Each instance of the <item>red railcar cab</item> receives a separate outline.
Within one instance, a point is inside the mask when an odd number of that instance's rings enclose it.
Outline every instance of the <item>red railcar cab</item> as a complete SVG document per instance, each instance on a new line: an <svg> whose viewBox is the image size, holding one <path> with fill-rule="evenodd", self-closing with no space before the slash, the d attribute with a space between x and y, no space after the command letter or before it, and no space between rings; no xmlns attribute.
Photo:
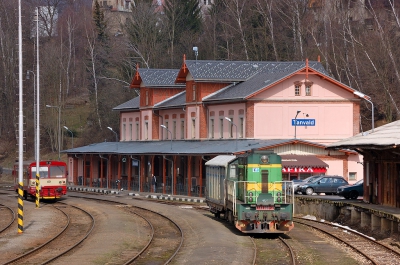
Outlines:
<svg viewBox="0 0 400 265"><path fill-rule="evenodd" d="M67 166L65 162L59 161L39 161L39 167L40 184L39 182L40 198L43 199L55 199L60 198L64 195L66 195ZM23 166L23 184L24 196L26 199L28 195L32 197L36 197L36 181L37 167L35 161L24 161ZM19 176L18 173L19 165L17 161L14 165L14 177L15 189L18 193L18 180Z"/></svg>

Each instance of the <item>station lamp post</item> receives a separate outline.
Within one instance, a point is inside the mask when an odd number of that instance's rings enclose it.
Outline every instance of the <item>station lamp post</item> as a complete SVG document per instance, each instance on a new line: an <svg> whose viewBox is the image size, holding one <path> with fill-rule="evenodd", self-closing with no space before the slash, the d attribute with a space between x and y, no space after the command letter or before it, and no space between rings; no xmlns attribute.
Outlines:
<svg viewBox="0 0 400 265"><path fill-rule="evenodd" d="M172 149L172 132L164 125L160 125L161 127L165 129L170 133L170 137L171 139L170 138L171 146L171 151Z"/></svg>
<svg viewBox="0 0 400 265"><path fill-rule="evenodd" d="M120 141L118 139L118 135L111 127L107 127L108 129L114 133L116 138L116 142Z"/></svg>
<svg viewBox="0 0 400 265"><path fill-rule="evenodd" d="M374 106L373 102L372 102L370 97L361 92L357 91L354 91L353 93L363 99L364 99L370 103L371 103L372 107L372 132L374 132Z"/></svg>
<svg viewBox="0 0 400 265"><path fill-rule="evenodd" d="M294 121L295 119L295 132L294 139L296 139L296 138L297 134L296 136L297 132L297 118L298 114L302 111L298 110L297 112Z"/></svg>
<svg viewBox="0 0 400 265"><path fill-rule="evenodd" d="M226 120L234 126L235 126L236 134L236 141L235 139L236 150L237 152L237 145L238 147L237 143L238 137L237 129L237 125L234 123L233 123L232 119L231 119L227 117L225 117Z"/></svg>
<svg viewBox="0 0 400 265"><path fill-rule="evenodd" d="M64 126L63 126L70 134L71 132L72 140L72 149L74 145L73 142L73 136L74 136L72 131L71 130L70 131L68 127Z"/></svg>

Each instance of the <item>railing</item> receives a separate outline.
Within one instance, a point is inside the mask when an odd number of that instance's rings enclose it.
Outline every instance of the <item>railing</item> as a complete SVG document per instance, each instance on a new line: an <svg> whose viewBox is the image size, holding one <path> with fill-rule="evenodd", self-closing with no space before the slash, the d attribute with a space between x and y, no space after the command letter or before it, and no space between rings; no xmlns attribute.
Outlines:
<svg viewBox="0 0 400 265"><path fill-rule="evenodd" d="M277 202L279 203L280 198L280 203L285 204L293 204L293 215L294 213L294 202L293 181L277 181L273 183L273 190L271 191L274 203ZM237 217L237 193L236 195L237 188L237 184L242 183L251 183L259 185L262 184L255 181L237 181L227 180L228 196L228 200L232 201L233 205L233 213L234 217ZM258 198L256 190L255 189L252 197L247 194L252 190L246 190L247 185L243 185L243 191L245 203L256 203ZM253 199L250 202L250 196ZM230 194L230 190L232 190L232 194ZM233 183L233 188L232 186Z"/></svg>

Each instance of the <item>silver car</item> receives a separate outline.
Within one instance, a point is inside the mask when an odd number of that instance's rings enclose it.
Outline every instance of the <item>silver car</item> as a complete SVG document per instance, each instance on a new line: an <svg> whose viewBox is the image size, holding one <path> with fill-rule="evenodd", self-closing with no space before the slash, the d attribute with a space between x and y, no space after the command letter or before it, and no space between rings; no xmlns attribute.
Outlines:
<svg viewBox="0 0 400 265"><path fill-rule="evenodd" d="M318 178L322 177L320 176L322 175L318 175L314 176L311 176L305 179L298 182L293 182L293 190L295 194L298 193L300 193L300 189L299 187L307 183L308 183L312 182Z"/></svg>

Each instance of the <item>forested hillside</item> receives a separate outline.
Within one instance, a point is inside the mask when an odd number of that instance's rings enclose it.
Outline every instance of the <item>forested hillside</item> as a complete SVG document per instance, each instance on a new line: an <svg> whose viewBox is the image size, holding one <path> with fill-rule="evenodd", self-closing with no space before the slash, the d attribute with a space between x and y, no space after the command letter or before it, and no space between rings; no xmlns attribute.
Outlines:
<svg viewBox="0 0 400 265"><path fill-rule="evenodd" d="M399 0L214 0L214 5L206 12L201 11L197 0L165 0L163 8L157 5L158 1L148 0L132 0L132 12L114 12L98 3L93 5L91 0L21 0L22 8L24 91L24 147L27 158L34 155L34 122L36 74L38 59L40 72L39 93L41 150L52 152L71 148L72 132L75 147L101 141L114 141L114 134L106 127L111 127L118 132L119 116L112 108L136 96L137 92L128 88L137 66L152 68L180 68L184 53L188 59L196 59L193 47L198 47L198 60L305 61L320 58L327 71L336 79L370 96L375 108L375 126L399 119L400 89L400 38ZM0 5L0 99L0 159L15 155L18 124L18 0L1 0ZM362 130L371 129L371 104L366 101L362 105ZM39 41L36 36L36 7L38 7ZM62 132L59 140L58 114ZM67 126L71 132L64 130L62 126ZM24 76L29 71L29 80ZM38 46L40 56L36 55Z"/></svg>

